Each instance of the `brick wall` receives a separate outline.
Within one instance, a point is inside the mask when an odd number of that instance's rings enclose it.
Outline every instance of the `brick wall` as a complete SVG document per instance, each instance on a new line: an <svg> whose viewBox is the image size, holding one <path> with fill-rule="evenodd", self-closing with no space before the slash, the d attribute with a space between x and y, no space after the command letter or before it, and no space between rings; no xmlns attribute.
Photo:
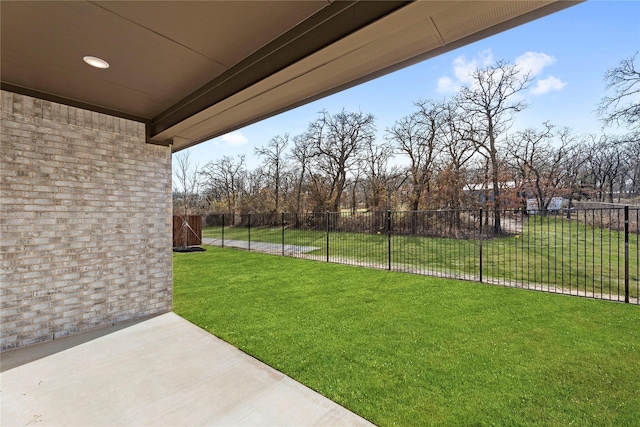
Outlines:
<svg viewBox="0 0 640 427"><path fill-rule="evenodd" d="M3 91L0 108L1 120L0 185L1 350L8 349L50 340L127 320L170 311L172 302L171 237L171 154L169 148L146 144L143 124Z"/></svg>

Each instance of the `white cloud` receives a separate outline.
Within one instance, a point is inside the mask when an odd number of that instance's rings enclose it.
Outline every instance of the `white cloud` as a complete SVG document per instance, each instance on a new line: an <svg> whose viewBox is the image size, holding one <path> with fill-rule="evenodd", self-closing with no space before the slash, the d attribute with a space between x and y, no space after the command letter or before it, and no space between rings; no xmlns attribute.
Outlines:
<svg viewBox="0 0 640 427"><path fill-rule="evenodd" d="M535 95L542 95L550 92L563 90L562 89L568 84L553 76L549 76L548 78L539 80L537 81L535 86L531 89L531 93Z"/></svg>
<svg viewBox="0 0 640 427"><path fill-rule="evenodd" d="M452 64L453 68L453 72L455 80L448 76L441 77L438 81L437 92L440 93L446 93L457 92L461 86L473 84L473 78L470 76L479 68L484 68L495 62L494 61L492 50L488 49L479 53L475 57L468 60L465 56L460 56L454 59Z"/></svg>
<svg viewBox="0 0 640 427"><path fill-rule="evenodd" d="M465 57L461 56L455 59L453 63L454 74L457 80L462 83L470 84L474 81L471 76L478 68L484 68L495 62L494 61L493 55L490 49L481 52L474 58L467 61Z"/></svg>
<svg viewBox="0 0 640 427"><path fill-rule="evenodd" d="M438 79L438 84L436 90L439 93L447 93L456 92L459 90L459 86L455 84L454 83L452 79L449 77L445 76Z"/></svg>
<svg viewBox="0 0 640 427"><path fill-rule="evenodd" d="M460 56L454 59L452 63L452 70L453 76L443 76L438 79L436 91L439 93L454 93L460 90L461 86L468 85L473 86L475 82L471 76L478 68L485 68L495 63L494 57L491 50L487 49L468 59L464 56ZM528 51L517 57L514 62L521 73L529 73L531 77L535 77L540 76L544 69L556 62L556 58L543 52L536 52ZM560 91L565 87L567 83L554 76L549 76L543 79L537 80L530 93L534 95L541 95L556 91Z"/></svg>
<svg viewBox="0 0 640 427"><path fill-rule="evenodd" d="M541 75L544 68L553 64L556 62L556 58L545 53L539 52L533 52L529 51L516 58L515 62L521 73L530 73L530 77L536 77ZM530 92L534 95L543 95L551 92L563 90L567 83L554 76L549 76L543 79L538 79Z"/></svg>
<svg viewBox="0 0 640 427"><path fill-rule="evenodd" d="M551 65L556 61L555 57L539 52L531 52L529 51L515 59L515 63L521 72L525 73L529 72L532 77L539 75L545 67Z"/></svg>
<svg viewBox="0 0 640 427"><path fill-rule="evenodd" d="M465 83L471 83L472 81L471 75L477 68L477 61L472 59L468 62L464 56L460 56L454 60L453 65L453 71L454 75L458 82Z"/></svg>
<svg viewBox="0 0 640 427"><path fill-rule="evenodd" d="M228 146L234 147L238 147L246 144L250 141L239 131L235 131L224 135L220 137L223 142Z"/></svg>

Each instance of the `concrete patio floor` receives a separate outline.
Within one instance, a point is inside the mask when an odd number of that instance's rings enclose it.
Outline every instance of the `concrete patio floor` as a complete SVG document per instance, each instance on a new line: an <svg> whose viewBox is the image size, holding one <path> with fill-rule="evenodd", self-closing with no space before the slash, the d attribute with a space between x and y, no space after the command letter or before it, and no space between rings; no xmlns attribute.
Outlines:
<svg viewBox="0 0 640 427"><path fill-rule="evenodd" d="M369 422L185 320L172 312L146 320L133 322L2 353L0 425L5 426L143 426L147 425L182 426L372 426Z"/></svg>

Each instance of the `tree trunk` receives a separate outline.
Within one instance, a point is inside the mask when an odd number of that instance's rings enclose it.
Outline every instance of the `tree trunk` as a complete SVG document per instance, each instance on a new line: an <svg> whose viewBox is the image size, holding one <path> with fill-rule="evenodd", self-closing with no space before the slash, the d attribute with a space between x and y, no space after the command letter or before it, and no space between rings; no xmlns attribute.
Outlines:
<svg viewBox="0 0 640 427"><path fill-rule="evenodd" d="M501 210L500 195L499 179L498 168L498 163L497 154L494 147L492 148L491 158L492 166L493 197L494 199L494 233L498 235L502 234L501 219L501 215L500 208Z"/></svg>

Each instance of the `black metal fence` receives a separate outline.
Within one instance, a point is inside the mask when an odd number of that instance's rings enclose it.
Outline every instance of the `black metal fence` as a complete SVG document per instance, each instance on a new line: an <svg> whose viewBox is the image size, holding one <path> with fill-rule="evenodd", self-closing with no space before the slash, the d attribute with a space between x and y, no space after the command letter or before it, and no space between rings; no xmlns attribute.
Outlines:
<svg viewBox="0 0 640 427"><path fill-rule="evenodd" d="M557 211L531 215L524 211L453 210L423 211L387 211L344 213L281 213L225 214L207 215L203 243L255 250L289 256L427 275L452 278L639 304L640 284L640 251L639 236L640 208L622 207Z"/></svg>

